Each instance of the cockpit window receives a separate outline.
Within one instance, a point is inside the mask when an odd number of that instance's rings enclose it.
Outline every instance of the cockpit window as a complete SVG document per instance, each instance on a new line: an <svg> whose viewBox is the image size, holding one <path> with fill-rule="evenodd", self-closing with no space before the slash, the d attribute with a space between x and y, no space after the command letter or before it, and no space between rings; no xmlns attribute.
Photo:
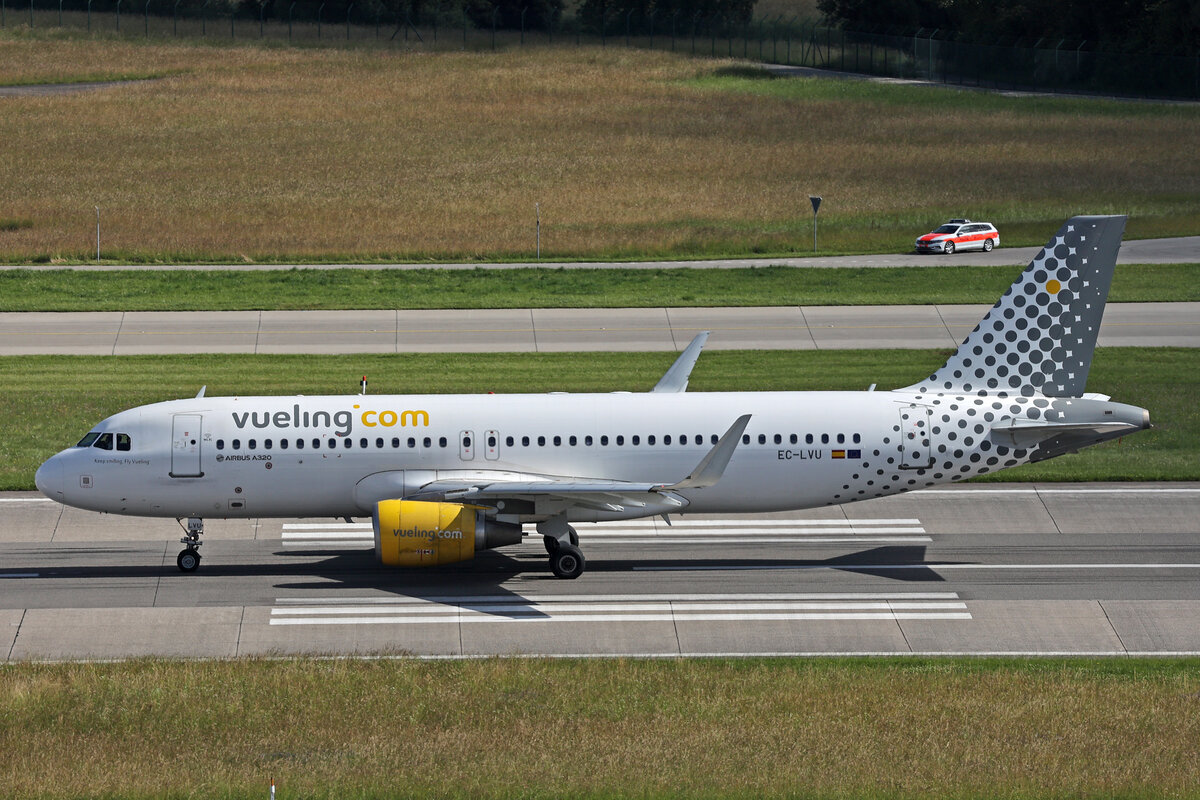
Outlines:
<svg viewBox="0 0 1200 800"><path fill-rule="evenodd" d="M96 440L100 436L100 432L89 432L78 442L77 447L90 447Z"/></svg>
<svg viewBox="0 0 1200 800"><path fill-rule="evenodd" d="M105 450L113 450L113 433L102 433L93 445L93 447Z"/></svg>
<svg viewBox="0 0 1200 800"><path fill-rule="evenodd" d="M116 436L116 449L119 451L129 451L131 448L131 439L128 434L118 433Z"/></svg>

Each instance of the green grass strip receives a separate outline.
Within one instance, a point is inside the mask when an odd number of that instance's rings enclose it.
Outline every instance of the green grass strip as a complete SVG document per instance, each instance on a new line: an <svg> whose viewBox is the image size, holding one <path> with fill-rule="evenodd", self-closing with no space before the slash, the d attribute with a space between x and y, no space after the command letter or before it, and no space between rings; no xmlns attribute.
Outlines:
<svg viewBox="0 0 1200 800"><path fill-rule="evenodd" d="M108 357L29 356L0 358L0 406L5 412L5 435L0 438L0 490L33 490L33 473L44 458L74 443L103 417L140 404L192 396L205 384L209 395L243 395L357 393L359 377L368 374L372 394L649 390L675 359L672 353L527 354L235 355L220 354ZM1086 449L1081 453L998 473L997 480L1198 480L1200 469L1200 350L1188 348L1105 348L1097 351L1087 389L1149 409L1156 427L1120 442ZM702 355L689 384L692 391L863 389L876 382L881 390L908 385L932 372L950 354L948 350L854 350L846 351L715 351Z"/></svg>
<svg viewBox="0 0 1200 800"><path fill-rule="evenodd" d="M1200 683L1200 661L1193 659L1062 660L889 658L885 659L601 660L501 659L450 662L334 660L136 661L112 664L17 665L0 668L0 782L8 798L262 798L272 777L284 798L666 798L1144 798L1200 796L1200 716L1195 713Z"/></svg>
<svg viewBox="0 0 1200 800"><path fill-rule="evenodd" d="M902 268L805 268L773 267L738 269L578 269L362 270L146 271L94 272L37 269L0 271L0 311L132 311L594 307L848 305L955 303L994 303L1024 267L937 266ZM1200 264L1121 266L1116 272L1110 296L1112 302L1200 301Z"/></svg>

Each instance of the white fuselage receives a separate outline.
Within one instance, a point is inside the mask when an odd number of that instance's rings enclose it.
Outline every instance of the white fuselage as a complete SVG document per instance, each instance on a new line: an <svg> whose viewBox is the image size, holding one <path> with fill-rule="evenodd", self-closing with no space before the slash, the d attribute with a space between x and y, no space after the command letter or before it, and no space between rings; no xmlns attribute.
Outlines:
<svg viewBox="0 0 1200 800"><path fill-rule="evenodd" d="M1023 461L1025 452L1009 453L999 466L986 436L976 436L966 450L932 431L956 431L1009 416L1025 399L966 401L955 411L938 407L938 427L929 400L909 392L791 392L273 397L203 397L152 404L110 416L92 431L127 435L126 450L74 446L55 456L38 471L38 488L66 504L98 511L160 517L288 517L368 515L378 500L405 496L434 480L487 481L518 474L668 484L686 477L739 415L751 414L749 427L716 485L677 493L687 502L680 512L758 512L813 507L876 497L967 477ZM621 512L574 506L569 518L576 521L626 518L661 512L627 505Z"/></svg>

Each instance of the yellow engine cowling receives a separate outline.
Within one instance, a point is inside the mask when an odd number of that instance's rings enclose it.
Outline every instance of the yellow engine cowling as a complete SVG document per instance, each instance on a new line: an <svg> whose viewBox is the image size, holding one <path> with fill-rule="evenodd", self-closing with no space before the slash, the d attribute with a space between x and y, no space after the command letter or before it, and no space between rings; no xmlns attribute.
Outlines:
<svg viewBox="0 0 1200 800"><path fill-rule="evenodd" d="M483 509L475 506L453 503L395 500L385 500L376 504L373 516L373 524L376 556L383 565L401 567L435 566L471 559L476 551L521 542L521 526L486 519Z"/></svg>

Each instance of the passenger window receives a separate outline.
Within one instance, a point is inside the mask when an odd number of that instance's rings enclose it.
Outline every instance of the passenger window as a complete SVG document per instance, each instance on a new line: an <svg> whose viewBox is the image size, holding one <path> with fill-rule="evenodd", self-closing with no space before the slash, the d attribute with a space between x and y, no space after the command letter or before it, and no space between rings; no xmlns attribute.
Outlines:
<svg viewBox="0 0 1200 800"><path fill-rule="evenodd" d="M225 443L223 439L216 439L216 449L221 452L225 447Z"/></svg>
<svg viewBox="0 0 1200 800"><path fill-rule="evenodd" d="M407 441L407 447L410 449L416 449L416 439L413 437L409 437Z"/></svg>
<svg viewBox="0 0 1200 800"><path fill-rule="evenodd" d="M471 448L471 438L468 436L462 436L462 444L463 448Z"/></svg>
<svg viewBox="0 0 1200 800"><path fill-rule="evenodd" d="M401 445L401 440L397 437L393 437L391 441L391 445L392 449L399 449Z"/></svg>
<svg viewBox="0 0 1200 800"><path fill-rule="evenodd" d="M100 449L107 450L113 450L113 435L110 433L104 433L96 440L93 446Z"/></svg>
<svg viewBox="0 0 1200 800"><path fill-rule="evenodd" d="M743 434L742 441L743 439L743 444L747 444L746 445L750 444L751 438L749 434Z"/></svg>
<svg viewBox="0 0 1200 800"><path fill-rule="evenodd" d="M240 440L235 438L231 443L231 449L235 450L240 450L241 446Z"/></svg>
<svg viewBox="0 0 1200 800"><path fill-rule="evenodd" d="M670 445L672 442L672 438L669 434L663 436L663 445Z"/></svg>
<svg viewBox="0 0 1200 800"><path fill-rule="evenodd" d="M312 440L312 449L319 449L320 445L320 439L314 437Z"/></svg>
<svg viewBox="0 0 1200 800"><path fill-rule="evenodd" d="M789 442L794 445L798 443L798 437L796 433L792 433L789 438Z"/></svg>
<svg viewBox="0 0 1200 800"><path fill-rule="evenodd" d="M264 449L268 450L272 449L273 443L272 439L264 440Z"/></svg>
<svg viewBox="0 0 1200 800"><path fill-rule="evenodd" d="M556 434L553 438L553 442L554 446L561 446L561 436Z"/></svg>
<svg viewBox="0 0 1200 800"><path fill-rule="evenodd" d="M719 440L719 436L716 434L711 434L710 440L713 445L717 444Z"/></svg>
<svg viewBox="0 0 1200 800"><path fill-rule="evenodd" d="M285 439L280 439L280 449L284 450L288 449L289 445L289 440Z"/></svg>
<svg viewBox="0 0 1200 800"><path fill-rule="evenodd" d="M638 446L640 443L640 439L639 435L633 435L631 438L631 444L634 446Z"/></svg>
<svg viewBox="0 0 1200 800"><path fill-rule="evenodd" d="M539 447L545 447L546 440L544 436L538 436L537 443Z"/></svg>
<svg viewBox="0 0 1200 800"><path fill-rule="evenodd" d="M363 449L368 449L369 445L368 439L364 438L360 438L360 442L359 446Z"/></svg>
<svg viewBox="0 0 1200 800"><path fill-rule="evenodd" d="M446 437L439 437L439 445L441 448L445 448L449 445Z"/></svg>
<svg viewBox="0 0 1200 800"><path fill-rule="evenodd" d="M829 442L829 435L825 433L821 434L821 443L824 444L828 444Z"/></svg>
<svg viewBox="0 0 1200 800"><path fill-rule="evenodd" d="M131 440L129 434L118 433L116 436L116 449L119 451L129 451L131 448Z"/></svg>
<svg viewBox="0 0 1200 800"><path fill-rule="evenodd" d="M522 436L521 442L523 447L528 447L530 444L530 438L527 436Z"/></svg>
<svg viewBox="0 0 1200 800"><path fill-rule="evenodd" d="M617 435L615 438L615 442L617 446L624 446L624 435Z"/></svg>
<svg viewBox="0 0 1200 800"><path fill-rule="evenodd" d="M698 434L694 436L694 441L696 445L703 445L703 435Z"/></svg>
<svg viewBox="0 0 1200 800"><path fill-rule="evenodd" d="M337 445L335 438L331 438L327 440L329 450L330 449L335 449Z"/></svg>
<svg viewBox="0 0 1200 800"><path fill-rule="evenodd" d="M375 440L375 445L377 449L383 449L385 445L384 438L380 437Z"/></svg>
<svg viewBox="0 0 1200 800"><path fill-rule="evenodd" d="M813 440L813 436L810 432L810 434L806 434L805 439L806 444L813 444L814 438Z"/></svg>
<svg viewBox="0 0 1200 800"><path fill-rule="evenodd" d="M253 439L249 439L247 443L248 449L253 451L257 449L257 440Z"/></svg>
<svg viewBox="0 0 1200 800"><path fill-rule="evenodd" d="M576 435L570 435L568 441L571 447L577 446L578 441Z"/></svg>
<svg viewBox="0 0 1200 800"><path fill-rule="evenodd" d="M77 447L91 447L93 444L100 435L98 432L89 432L78 442Z"/></svg>
<svg viewBox="0 0 1200 800"><path fill-rule="evenodd" d="M295 448L301 451L304 447L304 442L305 440L301 438L297 438L295 441Z"/></svg>
<svg viewBox="0 0 1200 800"><path fill-rule="evenodd" d="M762 445L766 443L766 435L764 434L759 434L758 437L758 444Z"/></svg>
<svg viewBox="0 0 1200 800"><path fill-rule="evenodd" d="M647 435L647 444L650 446L654 446L656 443L656 439L655 435Z"/></svg>
<svg viewBox="0 0 1200 800"><path fill-rule="evenodd" d="M343 449L350 449L353 445L353 440L348 437L343 440Z"/></svg>
<svg viewBox="0 0 1200 800"><path fill-rule="evenodd" d="M845 435L841 433L836 435L836 440L838 444L843 444L845 441Z"/></svg>
<svg viewBox="0 0 1200 800"><path fill-rule="evenodd" d="M602 435L600 438L600 442L601 446L607 446L610 438L606 435Z"/></svg>
<svg viewBox="0 0 1200 800"><path fill-rule="evenodd" d="M773 440L776 445L781 444L782 442L782 436L778 433L774 435Z"/></svg>
<svg viewBox="0 0 1200 800"><path fill-rule="evenodd" d="M853 443L858 444L861 442L861 438L860 434L856 433L852 435L852 439Z"/></svg>
<svg viewBox="0 0 1200 800"><path fill-rule="evenodd" d="M593 438L592 435L586 435L584 441L586 446L592 446L593 442Z"/></svg>
<svg viewBox="0 0 1200 800"><path fill-rule="evenodd" d="M430 437L424 437L422 441L423 448L428 449L432 448L432 441Z"/></svg>
<svg viewBox="0 0 1200 800"><path fill-rule="evenodd" d="M687 445L688 438L686 434L679 436L679 443L682 447Z"/></svg>
<svg viewBox="0 0 1200 800"><path fill-rule="evenodd" d="M507 447L514 447L514 437L510 436L506 436L505 442Z"/></svg>
<svg viewBox="0 0 1200 800"><path fill-rule="evenodd" d="M489 448L495 448L497 445L497 438L493 435L489 435L487 440L487 444Z"/></svg>

